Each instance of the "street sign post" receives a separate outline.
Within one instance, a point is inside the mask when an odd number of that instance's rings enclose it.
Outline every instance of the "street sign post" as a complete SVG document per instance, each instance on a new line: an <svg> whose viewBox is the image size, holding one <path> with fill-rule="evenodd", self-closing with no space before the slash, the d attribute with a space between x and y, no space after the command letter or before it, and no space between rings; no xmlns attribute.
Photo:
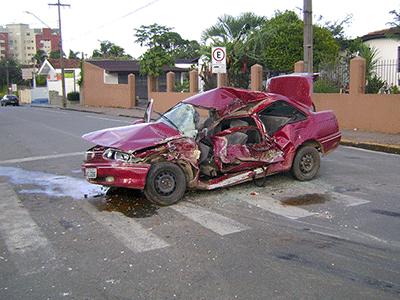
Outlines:
<svg viewBox="0 0 400 300"><path fill-rule="evenodd" d="M212 59L212 73L226 73L226 48L224 47L212 47L211 57Z"/></svg>
<svg viewBox="0 0 400 300"><path fill-rule="evenodd" d="M21 69L22 71L22 78L25 80L31 80L33 79L33 75L32 75L34 71L34 69L32 68L23 68Z"/></svg>

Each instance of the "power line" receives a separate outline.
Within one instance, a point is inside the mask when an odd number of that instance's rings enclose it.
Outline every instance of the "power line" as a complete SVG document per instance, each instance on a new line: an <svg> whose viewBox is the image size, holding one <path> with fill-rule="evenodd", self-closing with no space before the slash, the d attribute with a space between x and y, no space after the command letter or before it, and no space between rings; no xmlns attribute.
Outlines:
<svg viewBox="0 0 400 300"><path fill-rule="evenodd" d="M69 39L67 39L67 41L71 41L80 39L85 36L89 34L105 27L121 20L138 12L160 1L161 0L153 0L142 6L122 16L101 25L83 33L78 36L80 37L76 37Z"/></svg>

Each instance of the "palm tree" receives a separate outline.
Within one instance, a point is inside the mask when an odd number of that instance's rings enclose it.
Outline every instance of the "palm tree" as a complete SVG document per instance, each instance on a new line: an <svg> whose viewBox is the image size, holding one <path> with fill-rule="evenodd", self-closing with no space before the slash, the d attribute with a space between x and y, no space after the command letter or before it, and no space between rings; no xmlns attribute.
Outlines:
<svg viewBox="0 0 400 300"><path fill-rule="evenodd" d="M224 44L238 40L242 37L246 37L250 32L263 24L266 19L265 17L259 16L251 12L246 12L236 17L229 15L224 15L218 18L218 20L216 24L203 31L202 36L202 41L205 43L210 40L215 44L218 43L222 43Z"/></svg>
<svg viewBox="0 0 400 300"><path fill-rule="evenodd" d="M32 60L35 64L38 67L43 64L43 63L48 57L47 53L43 50L39 49L36 53L32 58Z"/></svg>
<svg viewBox="0 0 400 300"><path fill-rule="evenodd" d="M254 61L249 57L248 46L248 39L253 31L261 27L267 19L264 17L258 16L251 12L247 12L236 17L229 15L224 15L218 18L217 23L204 31L202 34L202 42L206 45L209 41L211 45L226 47L227 54L226 63L227 61L228 84L233 86L247 88L249 84L249 67Z"/></svg>

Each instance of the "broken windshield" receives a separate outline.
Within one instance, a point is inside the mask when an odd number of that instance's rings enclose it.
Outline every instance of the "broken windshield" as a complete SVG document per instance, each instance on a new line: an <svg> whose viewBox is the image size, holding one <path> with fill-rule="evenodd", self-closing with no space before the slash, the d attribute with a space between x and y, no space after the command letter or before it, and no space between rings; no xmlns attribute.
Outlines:
<svg viewBox="0 0 400 300"><path fill-rule="evenodd" d="M162 122L180 131L184 136L192 138L196 138L198 131L198 126L200 119L199 114L194 107L190 104L180 103L168 111L159 118L157 122Z"/></svg>

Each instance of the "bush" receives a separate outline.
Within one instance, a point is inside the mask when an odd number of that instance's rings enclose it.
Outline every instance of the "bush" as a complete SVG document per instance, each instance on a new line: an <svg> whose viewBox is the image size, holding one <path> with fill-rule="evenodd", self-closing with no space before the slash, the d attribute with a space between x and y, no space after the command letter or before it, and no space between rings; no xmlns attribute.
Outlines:
<svg viewBox="0 0 400 300"><path fill-rule="evenodd" d="M400 88L397 86L393 86L391 87L390 88L390 93L393 94L400 94Z"/></svg>
<svg viewBox="0 0 400 300"><path fill-rule="evenodd" d="M314 92L317 93L339 93L340 89L333 83L325 79L318 79L314 84Z"/></svg>
<svg viewBox="0 0 400 300"><path fill-rule="evenodd" d="M78 101L80 100L80 96L79 92L71 92L67 94L67 99L70 101Z"/></svg>
<svg viewBox="0 0 400 300"><path fill-rule="evenodd" d="M39 86L46 86L47 84L47 76L43 75L37 75L36 78L36 85Z"/></svg>
<svg viewBox="0 0 400 300"><path fill-rule="evenodd" d="M372 78L368 79L368 82L366 86L366 93L369 94L377 94L384 85L385 83L384 81L375 75Z"/></svg>
<svg viewBox="0 0 400 300"><path fill-rule="evenodd" d="M175 84L175 91L178 92L189 92L189 82L186 78L184 81L183 79L183 83L177 82Z"/></svg>

